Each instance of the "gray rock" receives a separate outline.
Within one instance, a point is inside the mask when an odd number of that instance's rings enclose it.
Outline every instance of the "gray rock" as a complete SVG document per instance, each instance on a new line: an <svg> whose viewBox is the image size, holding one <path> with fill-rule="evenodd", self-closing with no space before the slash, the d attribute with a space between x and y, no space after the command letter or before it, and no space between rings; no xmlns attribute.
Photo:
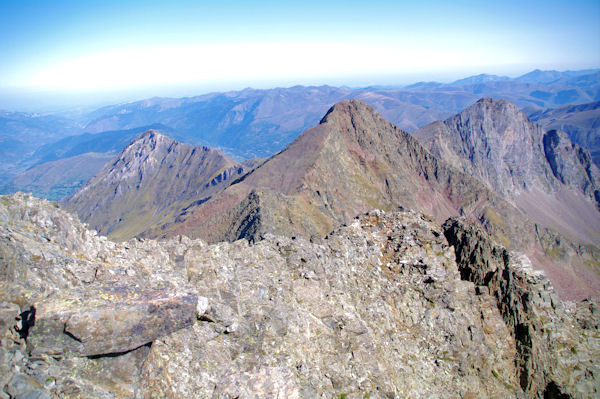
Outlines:
<svg viewBox="0 0 600 399"><path fill-rule="evenodd" d="M33 390L26 393L22 395L16 396L15 399L52 399L52 397L47 391L39 389L35 390Z"/></svg>
<svg viewBox="0 0 600 399"><path fill-rule="evenodd" d="M445 398L520 398L565 394L573 398L598 397L600 307L595 299L576 304L560 301L544 275L531 269L524 257L508 253L482 233L467 228L446 239L443 229L429 218L414 212L373 212L362 215L317 242L266 234L264 239L250 246L245 240L211 245L182 237L160 241L149 240L114 243L87 231L81 224L50 203L22 195L0 198L0 246L11 258L2 257L0 268L8 278L0 284L0 297L25 309L35 308L35 318L26 317L22 324L30 352L18 345L0 349L0 368L12 382L10 397L22 394L43 396L43 389L55 397L130 398L250 397ZM11 279L15 272L23 279Z"/></svg>
<svg viewBox="0 0 600 399"><path fill-rule="evenodd" d="M25 395L34 391L39 391L42 387L35 379L25 374L20 373L13 376L6 388L6 392L13 398L19 397L23 397ZM32 399L34 396L31 396Z"/></svg>
<svg viewBox="0 0 600 399"><path fill-rule="evenodd" d="M590 153L579 145L572 143L567 134L559 130L550 130L543 136L543 146L545 155L555 177L565 185L576 188L586 195L592 197L595 201L600 210L600 171L597 166L593 163Z"/></svg>

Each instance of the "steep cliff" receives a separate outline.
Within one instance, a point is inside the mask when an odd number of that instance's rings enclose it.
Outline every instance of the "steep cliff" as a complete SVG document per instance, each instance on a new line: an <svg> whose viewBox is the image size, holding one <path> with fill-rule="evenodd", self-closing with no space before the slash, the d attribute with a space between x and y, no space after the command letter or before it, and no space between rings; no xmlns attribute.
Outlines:
<svg viewBox="0 0 600 399"><path fill-rule="evenodd" d="M588 152L570 141L566 134L556 131L546 132L543 127L530 121L515 105L505 100L485 98L455 116L443 121L435 122L415 132L415 136L436 156L477 179L523 211L529 218L542 225L556 230L575 241L600 245L600 231L591 227L600 224L600 211L598 199L600 186L600 170L594 165Z"/></svg>

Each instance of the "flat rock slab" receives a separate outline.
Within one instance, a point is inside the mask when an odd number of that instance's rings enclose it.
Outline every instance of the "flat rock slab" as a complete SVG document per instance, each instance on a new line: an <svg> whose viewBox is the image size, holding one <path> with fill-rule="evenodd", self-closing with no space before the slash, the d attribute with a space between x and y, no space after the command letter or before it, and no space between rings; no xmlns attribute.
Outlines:
<svg viewBox="0 0 600 399"><path fill-rule="evenodd" d="M62 292L51 296L35 304L35 321L29 332L28 343L33 354L43 354L58 355L66 353L82 356L91 356L125 352L139 347L160 337L189 326L194 322L198 298L197 294L167 290L146 290L135 287L115 284L92 287Z"/></svg>

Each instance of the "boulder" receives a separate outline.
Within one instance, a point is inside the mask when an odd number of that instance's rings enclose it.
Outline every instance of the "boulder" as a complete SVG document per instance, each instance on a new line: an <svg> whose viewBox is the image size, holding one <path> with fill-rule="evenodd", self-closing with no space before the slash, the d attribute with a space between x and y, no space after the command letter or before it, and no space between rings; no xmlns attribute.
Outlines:
<svg viewBox="0 0 600 399"><path fill-rule="evenodd" d="M74 355L91 356L126 352L151 342L157 338L191 325L196 317L197 295L193 293L153 290L115 284L61 292L50 296L35 304L35 319L28 338L28 343L33 354L60 354L68 352Z"/></svg>

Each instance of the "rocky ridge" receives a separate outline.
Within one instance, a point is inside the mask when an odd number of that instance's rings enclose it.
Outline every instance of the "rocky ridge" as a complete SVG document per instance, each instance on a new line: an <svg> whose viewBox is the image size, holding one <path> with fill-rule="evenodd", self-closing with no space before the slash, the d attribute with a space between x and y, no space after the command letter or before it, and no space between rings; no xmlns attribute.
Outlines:
<svg viewBox="0 0 600 399"><path fill-rule="evenodd" d="M598 348L591 349L599 342L597 333L579 335L579 330L570 328L574 325L596 326L591 330L597 332L600 314L597 301L588 299L576 304L572 302L562 302L555 293L549 280L543 272L533 269L527 256L509 252L496 244L477 226L471 222L458 219L449 219L443 226L448 243L455 248L456 259L462 279L472 281L480 292L488 293L495 297L501 314L515 341L517 349L515 362L520 385L532 398L542 392L545 397L574 397L573 392L560 388L579 380L583 374L594 374L597 367L594 359L599 355ZM586 354L579 352L586 360L576 365L568 352L576 355L581 344ZM582 390L594 389L591 384Z"/></svg>
<svg viewBox="0 0 600 399"><path fill-rule="evenodd" d="M480 229L453 219L443 227L419 213L374 211L362 215L317 241L270 235L250 246L245 240L208 245L202 241L179 237L163 241L143 240L114 243L90 231L52 203L19 194L0 198L0 245L2 285L0 292L0 361L2 390L11 397L88 397L115 398L186 397L311 398L317 397L384 398L564 397L583 398L598 395L600 343L598 302L562 303L542 273L531 269L524 257L513 255L489 239Z"/></svg>

